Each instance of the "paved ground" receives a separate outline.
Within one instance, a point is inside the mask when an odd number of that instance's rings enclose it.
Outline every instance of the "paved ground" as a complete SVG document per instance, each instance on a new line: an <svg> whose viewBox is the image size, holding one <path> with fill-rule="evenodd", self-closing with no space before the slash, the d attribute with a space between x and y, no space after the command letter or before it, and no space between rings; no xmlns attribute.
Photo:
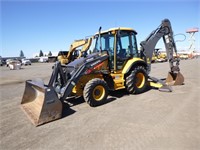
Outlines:
<svg viewBox="0 0 200 150"><path fill-rule="evenodd" d="M34 127L20 108L20 104L22 97L26 79L41 78L47 83L51 73L51 66L54 64L32 64L32 66L26 66L19 70L10 70L5 67L0 67L0 117L0 149L5 150L22 149L41 149L90 150L110 150L114 149L121 150L193 150L200 150L200 85L200 59L181 61L181 71L185 78L185 85L173 87L173 93L160 92L157 90L151 90L139 95L127 95L124 91L114 92L109 98L110 102L104 105L94 108L89 107L82 99L71 101L75 104L71 108L69 116L66 116L61 119L38 127ZM152 64L152 75L161 78L166 77L168 69L168 63Z"/></svg>

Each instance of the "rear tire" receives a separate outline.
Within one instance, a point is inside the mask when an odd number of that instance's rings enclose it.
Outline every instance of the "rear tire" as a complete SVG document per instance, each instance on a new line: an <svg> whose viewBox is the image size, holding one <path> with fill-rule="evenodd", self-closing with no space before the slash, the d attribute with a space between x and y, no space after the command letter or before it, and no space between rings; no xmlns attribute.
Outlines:
<svg viewBox="0 0 200 150"><path fill-rule="evenodd" d="M103 80L96 78L91 80L85 85L83 93L83 96L85 101L92 107L94 107L105 103L107 99L108 93L108 88L107 83Z"/></svg>
<svg viewBox="0 0 200 150"><path fill-rule="evenodd" d="M137 67L133 69L129 76L127 76L126 81L126 88L129 93L134 94L139 94L145 92L147 89L147 85L148 87L147 83L148 77L147 72L143 66L137 66Z"/></svg>

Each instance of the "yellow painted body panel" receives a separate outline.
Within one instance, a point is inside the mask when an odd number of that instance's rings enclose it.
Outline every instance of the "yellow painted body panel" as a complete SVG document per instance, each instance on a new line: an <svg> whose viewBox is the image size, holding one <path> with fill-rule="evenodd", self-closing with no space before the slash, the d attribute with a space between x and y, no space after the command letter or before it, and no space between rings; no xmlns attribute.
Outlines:
<svg viewBox="0 0 200 150"><path fill-rule="evenodd" d="M125 87L125 80L124 75L127 71L132 65L134 62L139 61L143 61L142 59L138 58L134 58L129 60L126 62L126 64L122 70L115 71L115 72L111 74L112 77L114 81L114 89L116 90L120 89L124 89Z"/></svg>
<svg viewBox="0 0 200 150"><path fill-rule="evenodd" d="M112 73L111 75L113 79L114 83L114 89L116 90L125 88L124 84L125 80L124 78L124 74L120 73Z"/></svg>
<svg viewBox="0 0 200 150"><path fill-rule="evenodd" d="M144 60L140 58L134 58L129 60L128 60L122 71L122 75L123 73L124 75L134 62L139 61L143 61L144 63Z"/></svg>

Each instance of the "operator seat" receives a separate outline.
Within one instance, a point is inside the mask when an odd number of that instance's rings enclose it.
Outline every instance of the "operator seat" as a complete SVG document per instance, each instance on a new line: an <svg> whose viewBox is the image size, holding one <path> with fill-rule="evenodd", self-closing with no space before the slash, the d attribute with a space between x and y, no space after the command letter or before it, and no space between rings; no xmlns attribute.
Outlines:
<svg viewBox="0 0 200 150"><path fill-rule="evenodd" d="M126 49L121 49L118 55L120 58L126 58Z"/></svg>

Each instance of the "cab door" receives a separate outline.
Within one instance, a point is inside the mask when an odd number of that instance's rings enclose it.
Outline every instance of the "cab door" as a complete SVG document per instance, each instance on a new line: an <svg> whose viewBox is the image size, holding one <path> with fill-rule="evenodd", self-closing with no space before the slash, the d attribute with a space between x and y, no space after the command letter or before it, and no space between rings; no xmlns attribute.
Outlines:
<svg viewBox="0 0 200 150"><path fill-rule="evenodd" d="M121 71L128 60L134 57L138 57L138 51L136 42L135 33L134 33L130 31L124 30L120 30L117 32L116 39L116 46L115 51L116 57L115 66L114 70L118 72L120 72Z"/></svg>

